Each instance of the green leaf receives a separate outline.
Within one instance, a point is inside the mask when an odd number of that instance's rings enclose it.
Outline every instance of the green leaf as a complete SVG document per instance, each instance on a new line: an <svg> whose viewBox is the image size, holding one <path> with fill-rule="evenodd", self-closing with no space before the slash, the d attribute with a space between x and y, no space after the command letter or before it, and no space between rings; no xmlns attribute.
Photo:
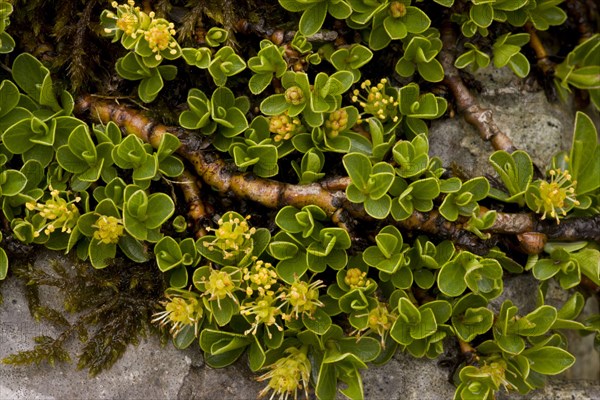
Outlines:
<svg viewBox="0 0 600 400"><path fill-rule="evenodd" d="M359 153L351 153L345 155L343 158L343 164L353 184L363 192L367 190L367 183L371 170L371 162L366 155Z"/></svg>
<svg viewBox="0 0 600 400"><path fill-rule="evenodd" d="M138 95L143 102L148 103L152 102L156 98L158 94L162 89L164 85L163 80L161 75L156 68L151 70L151 74L149 77L142 79L138 87Z"/></svg>
<svg viewBox="0 0 600 400"><path fill-rule="evenodd" d="M328 5L327 2L318 2L310 6L305 10L300 19L299 26L299 30L302 34L306 36L310 36L318 32L318 31L322 26L324 22L327 12Z"/></svg>
<svg viewBox="0 0 600 400"><path fill-rule="evenodd" d="M492 22L494 15L494 11L492 5L488 3L484 3L482 4L477 4L472 6L469 14L472 21L478 26L482 28L488 27Z"/></svg>
<svg viewBox="0 0 600 400"><path fill-rule="evenodd" d="M418 7L407 6L406 9L406 15L400 19L406 24L408 32L413 33L423 33L429 28L431 21L428 15Z"/></svg>
<svg viewBox="0 0 600 400"><path fill-rule="evenodd" d="M22 191L26 187L27 183L27 178L22 172L14 170L7 170L0 173L0 182L5 182L0 185L0 196L4 196L8 197L16 195Z"/></svg>
<svg viewBox="0 0 600 400"><path fill-rule="evenodd" d="M574 130L574 135L569 159L570 169L573 179L577 181L576 191L577 195L588 193L600 187L600 182L597 178L600 174L600 148L595 127L591 119L584 113L577 111Z"/></svg>
<svg viewBox="0 0 600 400"><path fill-rule="evenodd" d="M384 26L385 30L389 36L393 40L397 40L402 39L406 37L408 33L407 27L404 23L397 19L391 16L387 16L384 21Z"/></svg>
<svg viewBox="0 0 600 400"><path fill-rule="evenodd" d="M48 106L54 111L59 111L61 108L56 98L49 70L38 60L30 54L23 53L16 57L12 67L13 79L24 91L38 103L43 106Z"/></svg>
<svg viewBox="0 0 600 400"><path fill-rule="evenodd" d="M200 333L199 343L202 350L212 355L217 355L226 353L238 349L243 349L250 344L253 340L251 337L244 335L212 329L205 329Z"/></svg>
<svg viewBox="0 0 600 400"><path fill-rule="evenodd" d="M501 349L503 351L512 355L516 355L520 354L525 348L525 342L520 336L514 335L495 335L496 343Z"/></svg>
<svg viewBox="0 0 600 400"><path fill-rule="evenodd" d="M385 219L390 212L392 204L392 201L390 196L386 194L382 197L376 200L368 196L364 202L365 210L368 214L374 218L379 219ZM358 154L357 152L352 154Z"/></svg>
<svg viewBox="0 0 600 400"><path fill-rule="evenodd" d="M20 94L18 89L16 85L9 80L3 80L0 86L0 119L6 115L16 107L19 101Z"/></svg>
<svg viewBox="0 0 600 400"><path fill-rule="evenodd" d="M429 62L425 63L417 63L417 69L420 75L426 80L432 82L441 82L444 77L444 70L440 62L434 59Z"/></svg>
<svg viewBox="0 0 600 400"><path fill-rule="evenodd" d="M317 308L314 312L312 316L307 315L306 313L302 314L302 321L305 327L309 330L319 335L323 335L330 327L332 323L330 316L326 312L320 308Z"/></svg>
<svg viewBox="0 0 600 400"><path fill-rule="evenodd" d="M255 372L262 368L265 363L266 359L265 352L256 336L252 336L254 337L254 342L252 342L250 346L248 355L250 368L254 372Z"/></svg>
<svg viewBox="0 0 600 400"><path fill-rule="evenodd" d="M571 258L577 261L579 265L582 274L583 274L596 284L600 286L600 251L590 248L586 248L578 252L571 254Z"/></svg>
<svg viewBox="0 0 600 400"><path fill-rule="evenodd" d="M467 286L464 275L464 270L458 262L453 261L449 261L441 267L440 271L437 278L438 288L445 294L452 297L456 297L463 293Z"/></svg>
<svg viewBox="0 0 600 400"><path fill-rule="evenodd" d="M163 193L154 193L148 197L148 208L145 222L147 229L154 229L160 227L174 212L174 202L169 196Z"/></svg>
<svg viewBox="0 0 600 400"><path fill-rule="evenodd" d="M89 247L89 251L90 261L93 267L97 269L101 269L107 267L109 264L110 260L114 258L116 254L116 244L105 244L97 240L92 240Z"/></svg>
<svg viewBox="0 0 600 400"><path fill-rule="evenodd" d="M522 355L528 359L532 370L545 375L555 375L564 371L573 365L575 361L575 357L566 351L558 347L549 346L547 347L543 347L538 349L534 348L523 351Z"/></svg>
<svg viewBox="0 0 600 400"><path fill-rule="evenodd" d="M5 251L1 248L0 249L0 280L4 280L6 278L9 264L7 255Z"/></svg>
<svg viewBox="0 0 600 400"><path fill-rule="evenodd" d="M532 271L535 278L542 281L549 279L555 275L560 271L561 267L561 263L556 263L551 259L541 259L534 265Z"/></svg>
<svg viewBox="0 0 600 400"><path fill-rule="evenodd" d="M286 102L284 94L277 94L275 95L271 95L261 102L260 107L261 112L267 115L278 115L282 113L286 110L288 106Z"/></svg>
<svg viewBox="0 0 600 400"><path fill-rule="evenodd" d="M234 315L239 312L239 308L235 302L230 297L226 297L218 301L214 300L210 302L212 314L217 324L222 327L228 324L231 320ZM219 354L214 351L214 346L213 344L211 351L212 354ZM219 349L218 352L225 351L224 349ZM229 348L231 344L226 347Z"/></svg>
<svg viewBox="0 0 600 400"><path fill-rule="evenodd" d="M251 93L256 95L259 94L265 90L271 82L273 77L273 73L259 73L252 75L248 83Z"/></svg>
<svg viewBox="0 0 600 400"><path fill-rule="evenodd" d="M508 63L509 68L520 78L525 78L529 74L530 70L530 65L528 60L522 53L518 53L511 57Z"/></svg>
<svg viewBox="0 0 600 400"><path fill-rule="evenodd" d="M186 349L188 347L193 343L196 338L193 325L184 325L183 327L175 337L173 337L173 343L176 348L180 350Z"/></svg>

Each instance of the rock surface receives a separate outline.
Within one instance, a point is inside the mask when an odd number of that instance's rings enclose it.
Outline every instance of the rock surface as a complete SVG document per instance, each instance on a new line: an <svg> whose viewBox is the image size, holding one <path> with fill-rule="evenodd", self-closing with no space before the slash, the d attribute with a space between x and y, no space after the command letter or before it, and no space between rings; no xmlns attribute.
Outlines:
<svg viewBox="0 0 600 400"><path fill-rule="evenodd" d="M93 399L254 399L265 384L257 382L243 360L226 369L217 370L204 366L199 349L195 346L185 351L178 351L171 345L162 348L156 338L151 338L128 350L112 369L90 379L85 371L77 371L74 365L14 367L0 364L0 400ZM529 151L538 166L545 167L556 150L568 148L572 135L573 115L563 106L548 103L542 91L527 89L508 71L487 69L476 74L475 78L481 81L483 89L479 95L481 104L492 109L498 126L521 148ZM451 399L455 388L448 382L449 369L441 367L437 360L415 359L405 354L397 354L389 363L381 367L371 367L363 373L365 399L400 400L419 399L426 400ZM439 156L447 168L454 161L459 163L468 177L493 173L486 160L493 150L489 144L483 142L473 128L457 115L455 118L433 123L430 132L431 154ZM43 334L54 335L58 334L51 326L36 323L30 316L22 288L15 278L9 278L1 287L5 302L0 308L0 358L33 347L32 337ZM589 337L579 350L574 346L579 366L565 376L577 380L553 381L545 389L526 396L500 394L501 399L600 399L599 355L591 350ZM524 309L531 309L536 285L535 280L519 277L506 281L507 296ZM589 313L598 312L597 305L591 304ZM74 342L72 356L77 353Z"/></svg>

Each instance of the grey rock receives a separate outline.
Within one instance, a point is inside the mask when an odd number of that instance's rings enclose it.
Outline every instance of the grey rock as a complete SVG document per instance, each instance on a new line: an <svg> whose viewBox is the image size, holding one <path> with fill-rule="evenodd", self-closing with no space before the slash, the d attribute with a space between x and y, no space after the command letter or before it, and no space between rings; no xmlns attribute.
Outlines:
<svg viewBox="0 0 600 400"><path fill-rule="evenodd" d="M162 348L157 337L149 337L147 341L143 341L136 347L132 346L111 369L95 377L89 377L87 371L76 370L76 365L57 363L55 368L45 364L26 366L13 366L0 363L0 400L93 399L175 399L184 378L193 364L192 359L197 357L190 351L179 351L171 345ZM60 333L46 323L36 323L30 315L21 283L15 279L8 279L2 286L4 302L0 310L0 359L19 351L32 349L34 345L32 337L44 335L55 337ZM68 347L73 360L77 353L77 340L73 339ZM43 292L47 299L51 293ZM55 302L60 303L60 298L55 297ZM47 261L45 253L42 257Z"/></svg>
<svg viewBox="0 0 600 400"><path fill-rule="evenodd" d="M494 120L498 126L513 142L515 146L528 152L536 165L543 170L550 162L555 153L569 148L573 129L574 115L564 104L548 102L543 91L537 90L531 92L525 91L520 82L508 68L498 70L490 67L477 72L475 79L481 82L483 89L477 96L481 106L492 110ZM455 162L468 177L495 174L488 161L489 156L494 150L490 143L484 142L475 129L457 114L453 119L433 121L429 131L430 147L430 155L436 155L442 159L444 166L451 167Z"/></svg>
<svg viewBox="0 0 600 400"><path fill-rule="evenodd" d="M244 358L228 368L217 370L204 365L199 349L195 345L185 351L176 350L171 344L161 347L157 338L151 338L128 350L112 369L91 379L85 371L77 371L73 365L15 367L0 364L0 400L61 399L202 399L254 399L266 384L257 382L256 375L250 371ZM478 95L482 105L493 110L496 123L514 142L516 146L529 151L538 167L546 167L554 153L569 148L573 124L573 115L567 107L549 103L540 89L526 88L510 71L488 68L476 73L475 79L482 82L482 90ZM415 359L399 352L388 364L363 371L365 399L386 400L422 399L426 400L451 399L455 388L447 381L451 370L440 367L439 360ZM447 168L455 161L468 177L494 173L487 160L493 150L489 143L484 143L475 130L457 115L454 119L433 122L430 129L430 154L439 156ZM59 333L48 325L35 323L30 316L20 284L14 279L9 279L1 286L5 301L0 310L0 358L33 347L32 337L43 334L54 336ZM598 354L590 351L589 336L581 346L573 345L582 361L577 371L566 377L578 379L584 377L591 380L575 380L561 381L550 378L547 388L525 396L501 393L499 399L584 399L588 400L600 398L600 385L598 379ZM524 315L534 308L536 281L528 275L510 277L505 281L506 293L494 302L496 309L506 297L512 299ZM557 306L565 301L562 290L553 290L548 303ZM60 304L60 300L52 290L41 294L56 306ZM457 356L450 342L448 358ZM72 343L72 355L76 355L76 343ZM599 312L592 304L590 313Z"/></svg>

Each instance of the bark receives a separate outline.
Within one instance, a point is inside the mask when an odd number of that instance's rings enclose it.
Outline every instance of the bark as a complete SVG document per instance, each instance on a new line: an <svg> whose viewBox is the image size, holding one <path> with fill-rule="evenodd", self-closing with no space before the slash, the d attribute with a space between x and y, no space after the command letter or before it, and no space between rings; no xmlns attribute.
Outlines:
<svg viewBox="0 0 600 400"><path fill-rule="evenodd" d="M198 238L207 234L206 228L209 220L209 213L202 200L200 193L200 185L195 175L188 170L186 168L180 177L175 178L177 185L182 192L187 204L188 212L188 218L190 221L191 228Z"/></svg>
<svg viewBox="0 0 600 400"><path fill-rule="evenodd" d="M444 83L450 90L454 96L458 111L468 123L475 127L482 139L491 143L495 150L504 150L510 153L516 150L510 138L505 134L501 130L496 124L493 119L492 110L487 109L480 106L476 98L470 91L462 79L457 68L454 65L456 56L454 52L457 41L456 35L450 22L446 20L441 28L441 38L443 43L443 47L440 53L440 60L445 72Z"/></svg>
<svg viewBox="0 0 600 400"><path fill-rule="evenodd" d="M554 75L555 63L550 60L546 50L542 42L537 34L536 30L530 22L525 25L525 29L530 35L530 46L535 52L537 61L537 65L545 75Z"/></svg>
<svg viewBox="0 0 600 400"><path fill-rule="evenodd" d="M105 123L112 121L118 125L124 134L134 134L154 147L158 147L161 136L168 132L178 137L182 144L176 152L191 164L200 178L214 189L222 193L230 193L237 197L254 201L273 209L289 205L299 208L312 204L321 207L334 223L350 231L355 219L371 222L377 222L366 213L362 205L349 202L342 189L350 183L347 177L336 177L322 182L305 185L295 185L259 177L247 172L239 172L234 165L226 162L217 154L205 149L209 146L208 139L181 128L162 125L132 108L91 96L84 96L77 101L75 113L81 116L87 114L95 121ZM536 233L543 242L549 239L556 241L600 241L600 215L588 218L566 218L559 225L552 221L542 221L533 213L497 213L497 218L493 226L484 232L491 234L491 239L483 240L465 229L468 217L461 217L455 222L447 221L436 209L426 213L415 211L408 219L401 221L385 221L407 231L416 231L453 241L456 246L483 255L499 243L502 237ZM190 211L198 221L206 217L206 211L203 207L196 189L190 189L194 194L188 193L188 199L196 209ZM540 253L543 246L537 246Z"/></svg>

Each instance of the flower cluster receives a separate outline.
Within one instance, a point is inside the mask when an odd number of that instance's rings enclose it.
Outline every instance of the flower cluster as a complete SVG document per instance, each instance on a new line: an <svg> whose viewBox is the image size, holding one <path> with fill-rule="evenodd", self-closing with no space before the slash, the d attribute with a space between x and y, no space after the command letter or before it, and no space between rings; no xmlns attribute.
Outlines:
<svg viewBox="0 0 600 400"><path fill-rule="evenodd" d="M351 289L362 288L366 287L371 283L370 279L366 278L367 273L362 271L357 268L349 268L344 279L344 281Z"/></svg>
<svg viewBox="0 0 600 400"><path fill-rule="evenodd" d="M102 16L105 34L115 37L115 40L121 39L124 46L128 49L134 49L140 55L146 57L148 53L153 54L156 61L160 61L165 57L169 59L176 58L179 54L179 46L174 37L175 33L174 24L162 18L155 18L155 13L151 12L147 14L136 7L134 0L128 0L126 4L119 5L116 1L112 1L112 7L116 9L116 12L106 10ZM142 41L143 46L138 45Z"/></svg>
<svg viewBox="0 0 600 400"><path fill-rule="evenodd" d="M357 88L353 92L352 101L359 104L363 109L365 113L373 115L383 122L390 120L395 123L399 118L397 114L399 104L398 99L386 94L386 89L387 79L383 78L376 86L371 86L371 80L366 80L360 84L361 88L367 92L367 97L363 96Z"/></svg>
<svg viewBox="0 0 600 400"><path fill-rule="evenodd" d="M305 282L307 281L296 280L277 297L283 301L283 305L289 305L291 309L290 313L281 316L286 320L290 320L292 317L298 319L301 315L305 314L310 317L318 307L323 307L324 305L319 299L319 288L326 287L320 279L311 283Z"/></svg>
<svg viewBox="0 0 600 400"><path fill-rule="evenodd" d="M287 112L288 111L276 116L270 117L269 122L269 132L276 134L273 138L274 142L279 142L283 140L288 140L292 138L295 134L301 132L303 129L300 119L296 117L290 117Z"/></svg>
<svg viewBox="0 0 600 400"><path fill-rule="evenodd" d="M407 10L406 5L398 1L394 1L390 4L389 9L389 11L390 15L394 18L399 18L403 17L407 14Z"/></svg>
<svg viewBox="0 0 600 400"><path fill-rule="evenodd" d="M114 26L104 28L104 32L107 34L114 35L118 38L122 35L130 36L132 39L136 39L141 29L142 22L145 18L145 13L141 12L139 7L135 7L135 0L128 0L127 4L120 5L115 1L111 2L112 7L116 9L116 15L113 11L108 11L103 14L107 17L114 20Z"/></svg>
<svg viewBox="0 0 600 400"><path fill-rule="evenodd" d="M245 291L248 296L251 296L256 290L259 294L259 296L270 296L274 295L273 285L277 284L277 274L271 263L265 262L261 260L256 260L250 268L246 267L242 268L242 279L246 282L247 286Z"/></svg>
<svg viewBox="0 0 600 400"><path fill-rule="evenodd" d="M245 316L253 316L254 318L251 328L246 331L245 334L251 333L255 336L259 327L262 323L267 327L267 333L270 338L273 335L269 332L268 327L275 326L279 331L283 331L283 327L277 323L277 316L281 314L281 306L276 306L277 298L273 297L273 295L264 295L251 302L246 303L240 307L240 313Z"/></svg>
<svg viewBox="0 0 600 400"><path fill-rule="evenodd" d="M286 102L293 105L297 105L301 104L305 101L304 94L303 90L300 87L296 86L292 86L286 90L284 95L285 97Z"/></svg>
<svg viewBox="0 0 600 400"><path fill-rule="evenodd" d="M237 282L233 279L232 274L221 270L216 270L212 269L210 272L209 278L203 280L206 287L205 294L210 295L209 300L216 300L220 308L220 301L226 297L229 297L237 303L237 299L233 293L238 289Z"/></svg>
<svg viewBox="0 0 600 400"><path fill-rule="evenodd" d="M94 239L98 240L105 244L114 244L118 243L120 237L123 236L124 228L121 220L116 218L112 216L103 216L105 215L99 217L95 224L91 227L97 228L93 235Z"/></svg>
<svg viewBox="0 0 600 400"><path fill-rule="evenodd" d="M162 58L160 54L162 51L169 50L169 54L173 55L177 55L177 43L174 38L175 33L174 24L162 19L155 19L151 24L147 31L144 33L144 37L153 53L156 53L155 57L158 61ZM149 14L152 18L153 13Z"/></svg>
<svg viewBox="0 0 600 400"><path fill-rule="evenodd" d="M231 259L241 254L246 254L252 251L252 246L250 240L252 236L256 231L256 228L250 227L246 219L241 218L237 213L227 213L225 217L218 220L218 229L207 228L211 231L214 231L215 239L210 242L204 242L203 245L212 251L216 248L222 251L224 260Z"/></svg>
<svg viewBox="0 0 600 400"><path fill-rule="evenodd" d="M560 223L559 218L559 214L566 215L568 209L581 203L575 198L575 193L576 181L571 181L572 177L567 170L561 170L560 168L551 170L549 172L551 178L550 182L542 181L539 188L539 197L535 196L535 204L537 207L536 212L539 213L543 212L541 219L545 219L547 215L556 219L557 223Z"/></svg>
<svg viewBox="0 0 600 400"><path fill-rule="evenodd" d="M338 136L340 132L345 131L348 127L348 114L346 110L342 108L335 111L329 114L328 118L325 122L325 129L326 135L330 138L334 138Z"/></svg>
<svg viewBox="0 0 600 400"><path fill-rule="evenodd" d="M259 397L263 396L267 393L272 390L273 392L271 399L277 394L280 400L288 398L291 393L296 400L298 389L304 389L307 399L307 387L310 376L311 366L310 362L306 354L307 349L303 348L299 349L291 346L284 351L290 355L278 360L269 367L270 371L266 373L257 379L259 381L269 380L268 385L259 393Z"/></svg>
<svg viewBox="0 0 600 400"><path fill-rule="evenodd" d="M153 315L152 323L160 323L160 327L171 323L170 333L175 337L186 326L193 326L196 337L198 334L199 326L204 314L202 303L198 295L191 291L185 290L170 289L166 294L166 301L160 302L166 309Z"/></svg>
<svg viewBox="0 0 600 400"><path fill-rule="evenodd" d="M26 203L26 208L30 211L37 211L39 216L43 218L43 225L34 233L34 237L39 237L41 232L48 236L56 230L60 228L62 232L70 234L77 223L80 214L78 209L75 204L82 199L76 196L73 200L68 201L60 196L59 190L53 190L50 186L51 194L51 198L44 203L36 203L35 201Z"/></svg>
<svg viewBox="0 0 600 400"><path fill-rule="evenodd" d="M395 314L390 311L387 304L377 301L377 305L366 314L367 318L367 324L366 328L352 332L359 337L362 335L366 335L373 332L379 335L381 339L381 344L384 349L385 347L385 339L389 331L397 318ZM358 315L355 317L363 317L366 315Z"/></svg>
<svg viewBox="0 0 600 400"><path fill-rule="evenodd" d="M498 359L485 364L479 368L480 374L488 375L494 384L495 387L498 388L502 385L507 389L515 389L513 385L505 377L507 366L506 362L502 359Z"/></svg>
<svg viewBox="0 0 600 400"><path fill-rule="evenodd" d="M391 327L396 318L397 317L390 313L386 304L378 302L377 306L369 312L368 319L368 323L369 329L378 333L383 338L385 334Z"/></svg>

